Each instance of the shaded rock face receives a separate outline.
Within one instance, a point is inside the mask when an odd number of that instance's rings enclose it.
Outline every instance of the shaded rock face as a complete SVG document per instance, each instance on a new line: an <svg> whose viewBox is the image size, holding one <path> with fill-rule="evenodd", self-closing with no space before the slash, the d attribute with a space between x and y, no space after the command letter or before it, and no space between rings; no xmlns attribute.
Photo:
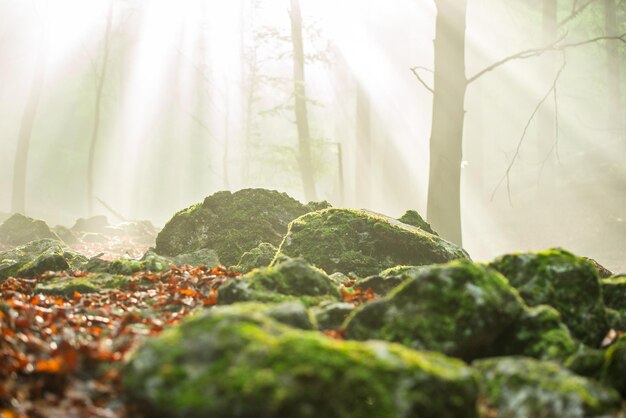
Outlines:
<svg viewBox="0 0 626 418"><path fill-rule="evenodd" d="M43 220L34 219L20 214L14 214L6 220L0 226L0 242L13 246L23 245L35 240L46 239L54 239L59 240L59 238L48 226Z"/></svg>
<svg viewBox="0 0 626 418"><path fill-rule="evenodd" d="M309 305L317 304L325 300L340 300L340 294L333 282L326 273L321 270L309 265L301 259L295 259L283 258L273 266L254 270L240 278L231 280L219 288L218 304L230 304L245 301L274 302L289 300L300 300Z"/></svg>
<svg viewBox="0 0 626 418"><path fill-rule="evenodd" d="M520 357L518 357L489 359L474 362L473 366L481 376L481 395L491 407L497 408L498 416L516 418L539 417L546 418L579 418L608 416L620 410L621 402L618 392L593 380L578 376L555 363Z"/></svg>
<svg viewBox="0 0 626 418"><path fill-rule="evenodd" d="M556 308L561 314L563 321L568 327L574 337L591 346L598 346L609 329L598 274L595 267L589 262L566 251L559 249L554 249L537 253L525 253L505 255L495 260L489 265L508 278L511 285L517 289L528 305L548 304Z"/></svg>
<svg viewBox="0 0 626 418"><path fill-rule="evenodd" d="M245 189L234 193L226 191L216 193L206 198L204 202L178 212L165 226L156 239L156 252L163 255L174 256L204 248L216 250L222 263L226 265L235 265L244 253L264 242L277 246L286 232L289 222L313 209L330 205L324 202L304 205L284 193L262 189Z"/></svg>
<svg viewBox="0 0 626 418"><path fill-rule="evenodd" d="M49 239L33 241L26 245L16 248L12 250L0 253L0 280L4 280L11 276L16 277L28 277L43 273L47 271L60 271L81 269L88 261L85 257L71 250L60 241Z"/></svg>
<svg viewBox="0 0 626 418"><path fill-rule="evenodd" d="M607 349L604 355L604 360L601 375L601 380L608 385L612 386L619 391L622 397L626 399L626 338L623 337Z"/></svg>
<svg viewBox="0 0 626 418"><path fill-rule="evenodd" d="M626 274L603 279L601 282L603 298L607 307L623 312L626 312Z"/></svg>
<svg viewBox="0 0 626 418"><path fill-rule="evenodd" d="M425 267L393 290L385 298L368 303L356 309L346 322L346 338L361 340L380 339L401 343L411 348L432 350L468 360L502 354L518 354L527 351L539 357L562 356L568 355L575 345L558 319L552 322L533 318L517 293L502 275L481 265L460 259L443 265ZM535 337L524 337L524 333L534 329L539 333Z"/></svg>
<svg viewBox="0 0 626 418"><path fill-rule="evenodd" d="M467 253L461 248L419 228L404 224L394 219L364 211L346 209L330 208L324 210L307 214L293 221L279 249L279 254L295 257L301 257L330 273L338 272L355 274L361 277L377 274L382 270L399 265L421 265L446 262L455 259L468 258Z"/></svg>
<svg viewBox="0 0 626 418"><path fill-rule="evenodd" d="M477 384L471 369L459 361L439 354L412 351L398 345L381 342L346 342L333 340L315 332L297 330L283 325L258 312L242 312L237 305L207 311L165 332L157 338L149 340L137 350L123 372L123 380L131 405L135 406L132 416L195 418L213 416L225 418L234 417L394 417L401 418L424 417L476 417Z"/></svg>

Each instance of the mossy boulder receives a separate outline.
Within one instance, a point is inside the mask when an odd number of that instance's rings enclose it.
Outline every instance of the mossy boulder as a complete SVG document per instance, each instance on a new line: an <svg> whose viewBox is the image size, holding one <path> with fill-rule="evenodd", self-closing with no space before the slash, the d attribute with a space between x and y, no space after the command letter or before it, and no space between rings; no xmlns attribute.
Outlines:
<svg viewBox="0 0 626 418"><path fill-rule="evenodd" d="M259 244L258 246L244 253L235 267L238 271L245 273L255 268L265 267L270 265L276 255L278 248L270 243L264 243Z"/></svg>
<svg viewBox="0 0 626 418"><path fill-rule="evenodd" d="M497 411L497 416L516 418L538 417L545 418L564 418L608 417L619 411L621 404L619 393L593 380L576 375L557 363L521 357L505 357L476 361L472 365L481 376L481 394L489 406Z"/></svg>
<svg viewBox="0 0 626 418"><path fill-rule="evenodd" d="M465 260L457 260L447 264L424 267L412 277L406 280L383 298L361 306L346 320L346 338L361 340L380 339L401 343L412 348L438 351L467 360L497 355L530 352L540 357L566 351L572 341L567 341L567 330L558 322L537 324L515 289L511 287L505 277L482 265ZM553 339L546 333L556 331ZM539 335L524 335L540 331Z"/></svg>
<svg viewBox="0 0 626 418"><path fill-rule="evenodd" d="M69 245L77 244L81 242L80 241L73 231L66 227L59 225L53 228L53 232L65 243Z"/></svg>
<svg viewBox="0 0 626 418"><path fill-rule="evenodd" d="M315 316L311 310L307 308L304 304L298 301L286 301L288 302L270 303L248 302L237 303L234 309L238 314L250 315L263 314L280 323L295 328L306 330L317 330L318 326Z"/></svg>
<svg viewBox="0 0 626 418"><path fill-rule="evenodd" d="M51 277L38 283L35 287L34 292L53 295L73 296L74 292L82 293L94 293L109 289L117 289L127 284L130 280L128 276L114 275L103 273L99 273L80 277L66 276Z"/></svg>
<svg viewBox="0 0 626 418"><path fill-rule="evenodd" d="M516 288L528 305L548 304L556 308L561 314L563 321L568 327L574 337L591 346L598 346L609 329L605 310L600 281L596 268L588 261L561 249L552 249L544 252L511 254L502 256L493 261L490 266L506 276L511 284Z"/></svg>
<svg viewBox="0 0 626 418"><path fill-rule="evenodd" d="M545 305L527 308L511 327L499 339L497 343L499 355L521 355L546 360L564 361L577 351L581 346L571 335L568 328L562 323L560 313L552 307Z"/></svg>
<svg viewBox="0 0 626 418"><path fill-rule="evenodd" d="M330 273L338 272L351 273L361 277L377 274L382 270L399 265L421 265L446 262L455 259L468 258L467 253L461 248L419 228L404 224L394 219L382 215L360 210L331 208L307 214L293 221L289 226L289 230L279 249L279 254L295 257L301 257Z"/></svg>
<svg viewBox="0 0 626 418"><path fill-rule="evenodd" d="M458 260L446 264L426 267L418 274L402 283L385 297L361 306L348 318L346 326L346 337L359 340L380 339L401 343L412 348L433 350L468 360L489 355L493 350L493 345L501 334L511 326L524 311L524 306L517 293L499 273L465 260Z"/></svg>
<svg viewBox="0 0 626 418"><path fill-rule="evenodd" d="M35 219L16 213L4 221L0 226L0 242L8 245L15 246L23 245L35 240L48 239L61 240L48 226L43 220Z"/></svg>
<svg viewBox="0 0 626 418"><path fill-rule="evenodd" d="M245 189L234 193L226 191L216 193L206 198L203 202L176 213L157 236L155 251L159 254L170 256L193 252L202 248L215 249L223 265L235 265L244 253L264 242L277 246L287 231L288 224L294 219L310 211L329 206L326 202L307 205L302 204L284 193L262 189Z"/></svg>
<svg viewBox="0 0 626 418"><path fill-rule="evenodd" d="M573 354L564 362L564 366L579 375L597 380L601 380L602 371L605 359L605 350L591 348L583 345L579 347L578 351Z"/></svg>
<svg viewBox="0 0 626 418"><path fill-rule="evenodd" d="M413 210L409 210L402 214L404 215L397 220L408 225L414 226L434 235L438 235L432 228L429 223L422 218L417 211Z"/></svg>
<svg viewBox="0 0 626 418"><path fill-rule="evenodd" d="M49 271L72 271L80 269L85 266L87 262L87 258L73 251L60 241L52 239L44 239L31 242L23 246L4 252L0 253L0 280L4 280L11 276L16 277L27 277L37 275Z"/></svg>
<svg viewBox="0 0 626 418"><path fill-rule="evenodd" d="M399 345L379 342L336 341L316 332L297 330L279 323L259 312L241 312L238 305L214 308L197 315L153 339L148 340L135 352L123 371L123 382L133 416L157 418L244 417L276 418L281 417L394 417L398 418L427 417L476 417L477 386L473 372L462 362L439 354L413 351Z"/></svg>
<svg viewBox="0 0 626 418"><path fill-rule="evenodd" d="M240 278L230 280L220 287L218 297L218 304L230 304L244 301L275 302L291 300L299 300L309 305L314 305L326 300L340 300L340 293L326 273L308 264L302 259L283 258L273 266L253 270Z"/></svg>
<svg viewBox="0 0 626 418"><path fill-rule="evenodd" d="M373 276L369 276L365 278L357 280L354 285L354 288L363 291L370 289L378 295L386 295L390 291L402 283L406 278L402 276L390 276L384 277L380 275L375 275Z"/></svg>
<svg viewBox="0 0 626 418"><path fill-rule="evenodd" d="M75 232L86 233L86 232L97 233L105 233L109 224L107 217L104 215L98 215L87 218L81 218L77 219L71 230Z"/></svg>
<svg viewBox="0 0 626 418"><path fill-rule="evenodd" d="M340 328L348 316L356 308L353 304L342 302L328 302L312 309L316 319L318 326L321 330L337 329Z"/></svg>
<svg viewBox="0 0 626 418"><path fill-rule="evenodd" d="M602 381L618 390L623 398L626 399L626 338L622 337L607 349L604 354L604 362L602 367L601 376Z"/></svg>
<svg viewBox="0 0 626 418"><path fill-rule="evenodd" d="M606 306L613 309L624 311L626 311L626 275L620 275L612 277L601 279L601 283L603 298Z"/></svg>

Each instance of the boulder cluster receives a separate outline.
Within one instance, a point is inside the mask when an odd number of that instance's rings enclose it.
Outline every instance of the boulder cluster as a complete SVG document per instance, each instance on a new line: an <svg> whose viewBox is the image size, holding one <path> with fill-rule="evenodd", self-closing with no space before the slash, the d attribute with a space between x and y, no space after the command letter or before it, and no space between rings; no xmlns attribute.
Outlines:
<svg viewBox="0 0 626 418"><path fill-rule="evenodd" d="M89 271L94 274L79 278L53 277L39 284L41 292L63 293L80 287L82 292L95 292L116 286L139 270L161 271L176 265L223 265L238 274L218 288L217 306L206 307L155 337L147 338L125 363L122 371L128 406L134 416L155 417L556 417L608 417L618 413L626 396L626 336L626 283L626 276L613 274L592 261L561 249L503 255L487 263L473 262L465 250L439 237L415 210L397 219L363 210L335 208L325 202L301 203L281 192L250 188L233 193L221 191L174 215L156 237L156 245L139 260L91 260L70 249L45 223L15 214L0 226L0 241L15 246L0 255L0 279L65 270Z"/></svg>

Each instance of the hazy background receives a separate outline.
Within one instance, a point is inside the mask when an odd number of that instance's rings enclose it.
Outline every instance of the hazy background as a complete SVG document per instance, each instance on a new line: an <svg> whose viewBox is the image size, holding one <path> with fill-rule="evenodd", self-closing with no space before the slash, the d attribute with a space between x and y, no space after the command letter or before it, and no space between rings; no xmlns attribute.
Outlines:
<svg viewBox="0 0 626 418"><path fill-rule="evenodd" d="M26 214L56 224L72 225L77 217L89 216L87 193L88 154L94 123L98 81L106 54L107 64L101 98L100 127L94 162L94 195L128 218L149 219L161 226L176 212L219 190L262 187L285 191L297 199L304 200L296 156L297 136L293 106L293 64L288 0L199 1L127 0L99 1L57 0L0 0L0 212L11 212L14 164L19 132L37 68L45 75L30 142L26 188ZM466 98L462 201L464 246L475 260L485 260L502 253L559 246L593 258L612 270L626 270L626 111L608 67L608 53L616 54L620 67L617 77L619 89L626 94L626 43L617 41L613 52L601 41L566 50L567 62L557 84L556 94L546 101L521 137L532 113L553 84L563 56L554 52L505 64L469 85ZM318 198L339 206L364 207L397 217L410 208L426 215L432 95L409 70L414 66L432 68L436 9L432 0L302 0L306 85ZM466 61L468 78L493 62L525 49L542 47L542 0L468 0ZM626 0L595 0L557 30L565 43L606 35L605 2L614 1L618 34L626 33ZM367 165L358 159L356 106L358 84L369 98L373 158ZM560 0L558 12L559 22L587 1ZM93 210L117 221L108 210L95 201ZM510 193L501 181L514 157L509 174ZM426 83L433 80L427 69L422 71ZM111 26L107 36L109 9Z"/></svg>

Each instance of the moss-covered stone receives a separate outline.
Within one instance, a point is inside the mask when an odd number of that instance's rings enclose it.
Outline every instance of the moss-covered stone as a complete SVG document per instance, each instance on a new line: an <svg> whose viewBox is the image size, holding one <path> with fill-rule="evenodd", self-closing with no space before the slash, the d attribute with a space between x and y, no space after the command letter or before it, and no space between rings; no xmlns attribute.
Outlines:
<svg viewBox="0 0 626 418"><path fill-rule="evenodd" d="M626 275L619 275L613 277L605 278L601 280L603 298L606 306L613 309L624 311L626 311Z"/></svg>
<svg viewBox="0 0 626 418"><path fill-rule="evenodd" d="M330 302L319 305L321 306L312 309L315 316L319 329L324 330L335 329L340 328L348 316L355 308L353 304L341 302Z"/></svg>
<svg viewBox="0 0 626 418"><path fill-rule="evenodd" d="M89 261L83 256L71 250L59 240L49 239L42 239L44 240L33 241L25 245L12 250L0 253L0 280L4 280L10 276L17 277L27 277L37 275L49 271L72 271L80 269Z"/></svg>
<svg viewBox="0 0 626 418"><path fill-rule="evenodd" d="M105 273L98 273L82 277L64 276L52 277L38 283L35 288L35 292L39 293L57 295L72 296L75 292L82 293L94 293L109 289L117 289L123 286L129 282L130 278L126 276L117 275L113 275Z"/></svg>
<svg viewBox="0 0 626 418"><path fill-rule="evenodd" d="M346 209L331 208L305 215L293 221L279 249L279 253L294 257L301 257L330 273L336 272L353 273L360 277L376 274L385 269L399 265L421 265L446 262L453 259L468 258L467 253L455 245L415 227L401 223L391 218L365 211Z"/></svg>
<svg viewBox="0 0 626 418"><path fill-rule="evenodd" d="M238 314L263 314L282 324L295 328L305 330L316 330L318 327L315 316L312 311L307 308L304 304L299 301L286 301L288 302L272 303L246 302L237 303L235 309Z"/></svg>
<svg viewBox="0 0 626 418"><path fill-rule="evenodd" d="M69 245L76 244L80 242L79 238L73 233L70 229L60 225L53 228L53 232L65 243Z"/></svg>
<svg viewBox="0 0 626 418"><path fill-rule="evenodd" d="M270 265L276 255L278 248L270 243L261 243L256 247L244 253L240 259L237 266L235 266L238 270L244 273L248 272L253 269L256 268L266 267Z"/></svg>
<svg viewBox="0 0 626 418"><path fill-rule="evenodd" d="M202 248L215 249L223 265L235 265L246 251L256 247L263 241L277 246L287 231L287 225L294 219L308 212L311 207L329 206L326 202L311 206L304 205L284 193L262 189L246 189L233 193L226 191L216 193L206 198L203 202L176 213L159 234L156 239L156 253L171 256L193 252Z"/></svg>
<svg viewBox="0 0 626 418"><path fill-rule="evenodd" d="M386 295L390 291L402 283L406 279L401 276L391 276L385 277L378 275L374 275L356 281L354 288L359 290L364 291L371 289L378 295Z"/></svg>
<svg viewBox="0 0 626 418"><path fill-rule="evenodd" d="M591 346L598 346L608 331L608 324L597 270L590 262L561 249L552 249L545 252L512 254L502 256L493 261L490 265L508 278L511 284L519 290L520 294L529 305L547 304L556 308L561 314L563 321L568 327L574 337Z"/></svg>
<svg viewBox="0 0 626 418"><path fill-rule="evenodd" d="M108 218L104 215L98 215L87 218L79 218L71 228L74 232L78 232L105 233L106 229L109 225Z"/></svg>
<svg viewBox="0 0 626 418"><path fill-rule="evenodd" d="M0 242L13 246L23 245L35 240L48 239L61 240L48 226L43 220L35 219L16 213L3 222L0 226Z"/></svg>
<svg viewBox="0 0 626 418"><path fill-rule="evenodd" d="M560 313L555 309L546 305L540 305L535 307L527 308L511 327L501 336L496 344L499 348L499 355L521 355L546 360L564 361L582 346L574 340L566 326L562 323Z"/></svg>
<svg viewBox="0 0 626 418"><path fill-rule="evenodd" d="M601 374L601 380L608 385L618 390L623 398L626 399L626 338L622 337L607 349L604 355L604 362Z"/></svg>
<svg viewBox="0 0 626 418"><path fill-rule="evenodd" d="M309 305L314 305L325 300L336 300L340 298L339 292L326 273L321 270L309 265L301 259L294 259L284 258L273 266L254 270L240 278L230 280L219 288L218 304L229 304L243 301L276 302L292 300L299 300Z"/></svg>
<svg viewBox="0 0 626 418"><path fill-rule="evenodd" d="M401 418L424 417L475 417L477 389L474 374L461 362L438 354L412 351L398 345L381 342L346 342L334 340L315 332L297 330L280 324L258 312L239 312L238 304L228 307L220 307L206 311L146 342L135 353L123 372L123 380L133 416L179 418L214 417L277 417L392 417Z"/></svg>
<svg viewBox="0 0 626 418"><path fill-rule="evenodd" d="M417 211L413 210L409 210L404 213L404 215L398 219L401 222L413 226L417 227L425 231L434 235L438 235L432 228L429 223L422 218Z"/></svg>
<svg viewBox="0 0 626 418"><path fill-rule="evenodd" d="M483 266L459 259L448 264L425 267L420 273L404 282L383 298L361 306L348 318L346 326L346 337L359 340L380 339L401 343L411 348L432 350L468 360L491 355L496 348L494 344L503 333L517 321L524 311L524 306L520 297L503 276Z"/></svg>
<svg viewBox="0 0 626 418"><path fill-rule="evenodd" d="M581 345L578 350L565 361L564 366L571 370L576 374L598 380L601 379L603 364L604 366L605 350L589 348L588 346Z"/></svg>
<svg viewBox="0 0 626 418"><path fill-rule="evenodd" d="M498 412L498 416L514 418L540 417L545 418L579 418L608 416L620 410L621 403L618 393L612 389L604 386L597 382L574 374L556 363L521 357L506 357L477 361L472 364L482 377L480 386L482 397Z"/></svg>

